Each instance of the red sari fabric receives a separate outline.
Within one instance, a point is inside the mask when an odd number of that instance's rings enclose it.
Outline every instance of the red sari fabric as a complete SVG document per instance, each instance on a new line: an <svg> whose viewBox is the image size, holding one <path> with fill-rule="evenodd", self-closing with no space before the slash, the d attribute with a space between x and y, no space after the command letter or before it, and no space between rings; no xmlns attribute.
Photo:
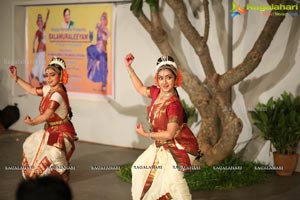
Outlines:
<svg viewBox="0 0 300 200"><path fill-rule="evenodd" d="M52 109L54 112L46 122L44 128L43 134L41 135L43 138L40 143L28 143L27 141L33 142L31 138L36 137L35 133L28 137L25 142L27 144L23 154L23 159L22 164L24 169L23 172L23 176L26 178L34 178L41 175L49 175L46 171L50 167L60 162L58 160L65 160L68 162L73 153L75 149L75 145L74 142L76 138L75 130L72 124L68 118L68 114L70 110L69 101L67 95L63 89L59 89L53 92L48 92L45 95L44 92L49 90L43 90L41 87L36 90L39 96L43 96L39 108L40 114L42 114L48 109ZM58 93L62 98L62 102L66 107L66 111L64 115L58 113L57 111L61 103L51 99L52 95ZM57 149L64 154L57 154L57 157L53 158L53 156L49 159L49 154L43 150L48 148L46 146ZM62 174L62 167L69 167L67 166L57 166L57 168L53 168L50 173L51 174ZM36 149L36 144L38 147L35 153L34 159L32 159L32 153L30 156L26 154L28 148ZM66 141L68 141L68 146L66 146ZM31 148L30 145L34 145ZM64 158L60 157L63 156Z"/></svg>
<svg viewBox="0 0 300 200"><path fill-rule="evenodd" d="M45 126L45 130L49 132L49 137L47 143L48 145L53 146L60 149L64 151L64 143L63 138L66 137L70 139L72 141L75 139L76 135L75 130L72 124L69 120L64 120L68 117L66 116L63 118L59 117L59 115L54 112L47 121L47 122ZM49 108L54 110L55 111L59 105L58 103L50 99L53 93L50 93L44 97L43 98L40 104L39 109L40 113L42 114ZM55 92L57 92L62 96L67 107L69 113L70 109L68 97L66 93L61 89L60 89ZM71 155L67 155L67 159L68 161ZM51 124L55 124L55 122L58 122L57 125L52 125L51 127Z"/></svg>
<svg viewBox="0 0 300 200"><path fill-rule="evenodd" d="M180 170L185 171L191 166L190 160L188 156L188 153L192 155L197 156L199 152L198 142L196 138L188 127L183 122L184 111L180 99L176 95L172 96L163 103L161 104L154 104L161 90L155 86L153 86L148 89L150 90L149 95L152 99L152 101L148 109L149 118L152 125L152 131L157 132L167 130L167 126L169 122L174 122L178 123L179 127L176 133L174 138L170 140L161 142L162 141L156 141L156 146L158 147L163 145L165 149L169 150L177 164ZM178 149L176 145L176 140L181 146L185 149Z"/></svg>
<svg viewBox="0 0 300 200"><path fill-rule="evenodd" d="M75 130L72 124L69 120L64 120L68 117L66 116L63 118L59 117L59 115L54 112L47 121L46 125L45 126L45 130L49 132L49 137L47 143L48 145L53 146L54 146L65 152L64 141L64 137L66 137L73 142L76 136ZM44 97L43 98L40 104L39 109L40 113L42 114L49 108L54 110L55 111L59 105L58 103L50 99L53 93L50 93ZM68 97L66 93L61 89L58 90L54 92L57 92L62 96L65 103L67 107L69 113L70 109ZM67 155L67 159L68 161L70 157L74 150ZM54 122L59 122L57 124ZM54 124L56 125L52 125L50 124ZM76 147L72 148L73 149Z"/></svg>

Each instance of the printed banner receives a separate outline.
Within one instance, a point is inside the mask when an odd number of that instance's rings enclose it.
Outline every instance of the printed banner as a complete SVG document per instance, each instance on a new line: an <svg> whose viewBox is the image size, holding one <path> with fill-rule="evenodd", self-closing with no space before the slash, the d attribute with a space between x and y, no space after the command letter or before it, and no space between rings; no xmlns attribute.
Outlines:
<svg viewBox="0 0 300 200"><path fill-rule="evenodd" d="M113 4L86 4L84 5L71 5L49 6L33 6L27 7L26 24L26 31L27 77L29 82L34 86L45 84L44 74L45 68L53 56L62 57L66 63L69 76L69 80L66 86L69 94L80 97L97 98L104 96L113 96L114 81L113 60L113 53L112 49L113 45Z"/></svg>

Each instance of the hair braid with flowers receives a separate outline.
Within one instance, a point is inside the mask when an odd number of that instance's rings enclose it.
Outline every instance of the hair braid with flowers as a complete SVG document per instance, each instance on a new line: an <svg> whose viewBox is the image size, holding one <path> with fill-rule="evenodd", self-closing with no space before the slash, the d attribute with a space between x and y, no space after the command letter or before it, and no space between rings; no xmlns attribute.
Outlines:
<svg viewBox="0 0 300 200"><path fill-rule="evenodd" d="M60 76L61 78L61 83L63 89L67 94L67 90L65 86L67 84L69 76L66 69L66 64L64 60L62 58L54 56L49 63L47 68L49 68L49 67L56 71ZM70 120L73 116L73 113L71 107L70 108L68 115L68 116Z"/></svg>

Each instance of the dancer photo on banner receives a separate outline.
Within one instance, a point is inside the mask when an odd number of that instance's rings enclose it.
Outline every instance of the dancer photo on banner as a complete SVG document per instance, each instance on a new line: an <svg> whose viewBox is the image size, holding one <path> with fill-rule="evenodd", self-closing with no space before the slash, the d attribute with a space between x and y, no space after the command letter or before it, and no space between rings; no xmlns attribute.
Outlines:
<svg viewBox="0 0 300 200"><path fill-rule="evenodd" d="M30 79L30 83L34 86L40 86L45 83L44 82L44 78L43 74L45 70L46 61L46 26L49 16L50 11L48 8L46 17L44 22L43 23L43 18L40 12L37 16L37 18L36 23L38 27L37 31L35 33L33 41L33 51L31 52L35 53L34 65L31 71Z"/></svg>
<svg viewBox="0 0 300 200"><path fill-rule="evenodd" d="M91 81L95 82L99 82L102 84L101 87L101 91L104 92L106 91L107 79L108 72L107 61L107 41L110 35L110 32L107 27L108 21L106 12L102 12L100 19L100 22L96 25L97 35L97 40L96 44L91 45L87 48L88 64L88 77Z"/></svg>
<svg viewBox="0 0 300 200"><path fill-rule="evenodd" d="M113 97L114 93L113 44L113 36L112 38L114 17L113 10L113 4L93 4L71 5L65 5L31 6L26 8L26 16L27 20L26 27L26 33L27 61L26 63L28 82L35 87L44 85L44 80L43 73L45 69L45 62L55 56L63 57L69 68L68 72L70 76L69 83L67 87L70 97L89 99L100 99L106 96ZM43 13L48 13L44 18ZM36 28L37 24L39 28L37 32Z"/></svg>

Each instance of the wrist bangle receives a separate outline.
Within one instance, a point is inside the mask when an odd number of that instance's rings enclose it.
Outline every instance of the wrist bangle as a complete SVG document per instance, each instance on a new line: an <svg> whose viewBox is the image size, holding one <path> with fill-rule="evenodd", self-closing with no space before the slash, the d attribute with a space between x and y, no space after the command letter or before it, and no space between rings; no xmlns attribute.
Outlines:
<svg viewBox="0 0 300 200"><path fill-rule="evenodd" d="M132 69L128 72L129 76L131 76L131 74L135 71Z"/></svg>
<svg viewBox="0 0 300 200"><path fill-rule="evenodd" d="M19 79L18 75L15 80L16 84Z"/></svg>
<svg viewBox="0 0 300 200"><path fill-rule="evenodd" d="M150 132L149 135L150 139L153 139L153 132Z"/></svg>

